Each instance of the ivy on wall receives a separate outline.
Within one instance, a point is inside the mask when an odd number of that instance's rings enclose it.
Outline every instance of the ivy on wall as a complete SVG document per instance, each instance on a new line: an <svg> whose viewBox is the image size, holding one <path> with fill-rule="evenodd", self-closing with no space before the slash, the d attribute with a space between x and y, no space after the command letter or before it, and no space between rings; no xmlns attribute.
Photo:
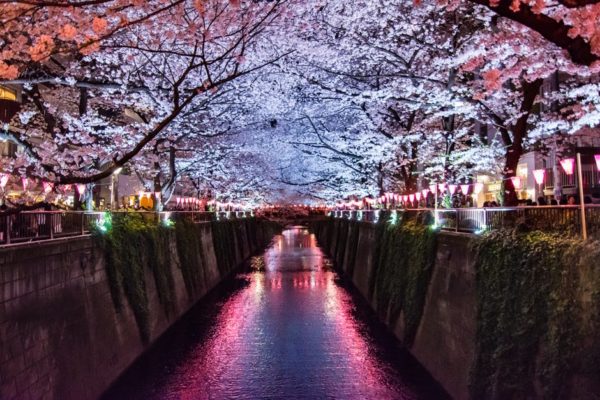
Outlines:
<svg viewBox="0 0 600 400"><path fill-rule="evenodd" d="M180 268L188 296L192 299L204 290L206 266L200 225L182 220L177 221L174 226L162 226L153 218L149 219L143 214L123 214L113 219L110 227L99 227L93 231L93 237L99 244L104 254L106 272L114 307L119 314L123 309L123 295L132 310L143 343L148 343L150 338L150 316L149 301L145 276L145 267L152 271L159 300L167 315L175 310L176 303L175 282L171 265L175 250L180 262ZM213 244L219 270L223 278L237 266L236 253L241 254L243 250L243 229L247 230L248 238L253 237L249 245L250 249L255 250L267 244L269 239L278 231L279 226L265 221L261 222L251 219L215 221L211 224L213 238Z"/></svg>
<svg viewBox="0 0 600 400"><path fill-rule="evenodd" d="M117 312L121 312L123 307L122 293L127 300L133 313L143 342L147 343L150 337L149 318L149 304L146 283L144 277L144 269L146 265L153 273L160 302L164 306L167 313L172 311L175 303L174 282L168 254L168 237L170 233L169 229L145 220L142 214L126 214L113 219L111 229L105 233L95 229L94 234L104 252L105 258L105 266L112 299Z"/></svg>
<svg viewBox="0 0 600 400"><path fill-rule="evenodd" d="M435 260L437 231L432 230L429 226L423 225L416 221L403 219L394 225L387 224L383 229L382 236L382 245L378 257L376 269L374 273L374 286L373 293L376 297L377 309L381 316L388 319L392 324L402 315L404 326L402 341L409 346L413 343L423 312L426 297L433 270Z"/></svg>
<svg viewBox="0 0 600 400"><path fill-rule="evenodd" d="M572 377L576 373L596 380L600 379L598 330L600 318L600 247L598 242L584 243L577 239L537 231L525 233L513 231L498 231L487 235L477 242L476 274L478 303L476 357L471 374L471 394L473 398L505 399L510 398L530 398L535 392L549 399L567 398L574 389L571 385Z"/></svg>

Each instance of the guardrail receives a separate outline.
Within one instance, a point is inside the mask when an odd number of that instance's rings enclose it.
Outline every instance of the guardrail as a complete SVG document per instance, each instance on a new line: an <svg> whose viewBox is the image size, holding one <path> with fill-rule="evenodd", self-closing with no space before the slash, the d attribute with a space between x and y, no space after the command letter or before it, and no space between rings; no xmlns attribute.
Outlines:
<svg viewBox="0 0 600 400"><path fill-rule="evenodd" d="M430 214L429 220L443 230L472 233L516 227L523 224L535 229L554 232L562 232L570 234L579 234L581 230L581 211L580 206L534 206L530 207L465 208L451 209L435 209L431 208L384 210L396 214L391 218L415 218L420 215ZM377 222L382 212L381 210L339 210L331 212L334 217L371 222ZM588 234L600 238L600 205L589 204L585 206L585 210Z"/></svg>
<svg viewBox="0 0 600 400"><path fill-rule="evenodd" d="M89 234L94 224L104 218L105 212L46 211L28 211L14 214L0 214L0 245L5 245L32 241L56 239ZM252 217L254 212L248 211L211 212L189 211L170 211L158 212L136 211L131 214L142 215L145 219L159 221L169 219L176 221L183 219L195 223L207 222L216 219L231 219ZM114 216L127 214L128 212L115 211L109 213Z"/></svg>

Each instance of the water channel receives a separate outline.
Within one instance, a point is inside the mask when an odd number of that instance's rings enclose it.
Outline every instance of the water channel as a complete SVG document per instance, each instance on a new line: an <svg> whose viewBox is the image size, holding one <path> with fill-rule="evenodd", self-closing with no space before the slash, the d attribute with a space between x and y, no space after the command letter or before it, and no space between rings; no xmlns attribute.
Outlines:
<svg viewBox="0 0 600 400"><path fill-rule="evenodd" d="M318 246L314 235L302 227L293 227L276 236L262 257L254 258L244 271L224 282L176 324L105 393L104 399L375 399L443 399L447 397L439 387L401 347L376 319L368 306L353 289L342 281Z"/></svg>

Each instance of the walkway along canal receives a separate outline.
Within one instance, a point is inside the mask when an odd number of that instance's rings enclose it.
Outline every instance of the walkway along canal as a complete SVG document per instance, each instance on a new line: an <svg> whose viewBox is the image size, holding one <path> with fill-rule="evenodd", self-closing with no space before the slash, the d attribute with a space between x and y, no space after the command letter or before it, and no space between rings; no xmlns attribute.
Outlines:
<svg viewBox="0 0 600 400"><path fill-rule="evenodd" d="M364 300L342 282L317 244L315 236L304 227L293 227L276 236L264 256L253 258L244 271L221 284L177 323L104 394L104 399L399 399L442 399L448 397L429 376L399 345L377 320Z"/></svg>

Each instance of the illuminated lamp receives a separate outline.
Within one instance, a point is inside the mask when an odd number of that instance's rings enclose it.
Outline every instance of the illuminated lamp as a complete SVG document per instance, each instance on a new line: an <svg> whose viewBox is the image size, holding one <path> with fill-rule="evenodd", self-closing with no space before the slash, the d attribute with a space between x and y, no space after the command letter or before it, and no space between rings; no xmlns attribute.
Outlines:
<svg viewBox="0 0 600 400"><path fill-rule="evenodd" d="M52 191L53 187L52 183L45 181L42 182L44 193L46 194L50 193Z"/></svg>
<svg viewBox="0 0 600 400"><path fill-rule="evenodd" d="M510 178L512 182L513 186L515 190L520 190L522 186L521 178L517 176L514 176Z"/></svg>
<svg viewBox="0 0 600 400"><path fill-rule="evenodd" d="M76 187L78 192L80 196L84 196L82 195L84 194L86 189L86 185L84 184L76 184Z"/></svg>
<svg viewBox="0 0 600 400"><path fill-rule="evenodd" d="M441 194L442 193L446 190L446 183L440 183L439 185L438 183L438 188Z"/></svg>
<svg viewBox="0 0 600 400"><path fill-rule="evenodd" d="M538 185L542 185L544 181L545 177L545 169L538 169L533 171L534 178L536 182Z"/></svg>
<svg viewBox="0 0 600 400"><path fill-rule="evenodd" d="M431 184L429 187L432 194L435 194L437 190L437 184Z"/></svg>
<svg viewBox="0 0 600 400"><path fill-rule="evenodd" d="M598 170L600 171L600 154L598 154L594 156L596 164Z"/></svg>
<svg viewBox="0 0 600 400"><path fill-rule="evenodd" d="M574 158L568 158L560 161L560 163L564 171L567 175L572 175L574 172L574 168L575 162Z"/></svg>
<svg viewBox="0 0 600 400"><path fill-rule="evenodd" d="M8 182L9 178L9 174L3 173L1 173L0 176L0 186L3 190L5 188Z"/></svg>
<svg viewBox="0 0 600 400"><path fill-rule="evenodd" d="M409 197L410 202L413 203L415 198L415 195L414 194L410 194Z"/></svg>
<svg viewBox="0 0 600 400"><path fill-rule="evenodd" d="M420 201L421 197L421 192L416 192L415 195L416 200L419 201Z"/></svg>
<svg viewBox="0 0 600 400"><path fill-rule="evenodd" d="M426 199L430 191L428 190L430 189L423 189L421 192L424 199Z"/></svg>
<svg viewBox="0 0 600 400"><path fill-rule="evenodd" d="M28 178L24 177L22 178L21 179L22 183L23 191L26 191L29 183Z"/></svg>
<svg viewBox="0 0 600 400"><path fill-rule="evenodd" d="M448 187L448 189L451 195L454 195L457 189L457 185L453 184L449 184Z"/></svg>
<svg viewBox="0 0 600 400"><path fill-rule="evenodd" d="M461 192L465 195L467 195L469 191L469 185L467 184L462 184L461 186L460 184Z"/></svg>

